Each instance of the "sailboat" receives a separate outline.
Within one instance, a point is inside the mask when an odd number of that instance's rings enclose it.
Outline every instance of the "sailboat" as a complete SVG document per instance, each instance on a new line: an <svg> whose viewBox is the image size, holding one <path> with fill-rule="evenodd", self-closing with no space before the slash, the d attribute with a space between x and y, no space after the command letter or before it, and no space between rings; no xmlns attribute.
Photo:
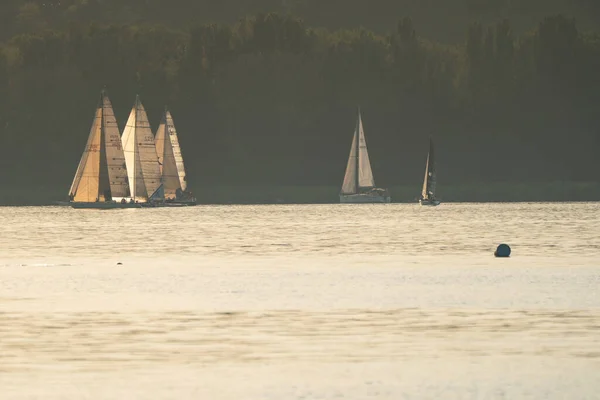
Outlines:
<svg viewBox="0 0 600 400"><path fill-rule="evenodd" d="M389 203L391 200L388 190L376 187L369 158L363 126L360 108L359 110L353 140L341 191L340 198L340 203Z"/></svg>
<svg viewBox="0 0 600 400"><path fill-rule="evenodd" d="M436 171L434 155L434 147L432 138L430 138L429 149L426 166L423 187L421 196L418 202L423 206L436 206L440 204L440 201L435 197L436 185Z"/></svg>
<svg viewBox="0 0 600 400"><path fill-rule="evenodd" d="M75 208L95 208L99 209L122 208L130 208L139 207L138 204L128 202L126 198L130 196L125 159L118 127L110 101L106 93L102 91L100 100L96 110L86 145L69 192L69 205Z"/></svg>
<svg viewBox="0 0 600 400"><path fill-rule="evenodd" d="M165 107L163 117L155 136L155 144L158 157L159 168L164 189L166 203L171 204L196 205L196 200L190 192L186 191L187 187L186 175L177 133L172 116L169 110Z"/></svg>
<svg viewBox="0 0 600 400"><path fill-rule="evenodd" d="M122 136L122 143L127 169L127 177L133 201L139 203L147 203L143 206L158 205L164 202L164 187L161 181L160 169L154 139L146 112L138 96L136 96L136 100L132 109Z"/></svg>

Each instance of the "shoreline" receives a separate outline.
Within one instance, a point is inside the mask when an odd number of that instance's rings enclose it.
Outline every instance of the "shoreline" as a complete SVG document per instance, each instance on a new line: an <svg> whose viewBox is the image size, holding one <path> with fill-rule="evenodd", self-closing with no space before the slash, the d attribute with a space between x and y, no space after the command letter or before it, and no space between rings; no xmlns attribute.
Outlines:
<svg viewBox="0 0 600 400"><path fill-rule="evenodd" d="M492 183L480 184L476 183L455 185L439 185L437 192L442 203L500 203L510 202L517 203L540 202L589 202L600 201L600 182L554 182L552 183ZM339 204L339 186L253 186L215 185L205 187L202 191L192 189L200 205L318 204ZM31 188L17 188L8 193L0 193L0 206L56 206L59 201L64 200L67 189L60 190L41 188L34 192ZM420 185L403 185L389 187L393 204L405 204L416 203L421 190Z"/></svg>

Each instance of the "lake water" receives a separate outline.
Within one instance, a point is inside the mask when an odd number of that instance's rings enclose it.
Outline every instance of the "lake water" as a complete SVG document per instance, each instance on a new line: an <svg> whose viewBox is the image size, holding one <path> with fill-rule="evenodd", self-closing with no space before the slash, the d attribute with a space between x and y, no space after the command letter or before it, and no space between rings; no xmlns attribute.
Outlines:
<svg viewBox="0 0 600 400"><path fill-rule="evenodd" d="M307 399L600 399L600 203L574 204L443 204L435 209L407 205L201 206L188 208L97 211L54 207L0 208L0 397L8 399ZM511 259L495 259L492 252L501 241L512 245Z"/></svg>

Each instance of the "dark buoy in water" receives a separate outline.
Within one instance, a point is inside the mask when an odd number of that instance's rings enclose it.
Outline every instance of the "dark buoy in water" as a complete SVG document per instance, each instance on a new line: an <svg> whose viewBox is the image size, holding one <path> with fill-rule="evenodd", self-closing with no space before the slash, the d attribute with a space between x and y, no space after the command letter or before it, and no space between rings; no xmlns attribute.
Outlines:
<svg viewBox="0 0 600 400"><path fill-rule="evenodd" d="M501 258L505 258L510 257L511 252L511 248L506 244L500 244L497 248L494 254L495 257Z"/></svg>
<svg viewBox="0 0 600 400"><path fill-rule="evenodd" d="M120 262L118 262L117 265L124 265Z"/></svg>

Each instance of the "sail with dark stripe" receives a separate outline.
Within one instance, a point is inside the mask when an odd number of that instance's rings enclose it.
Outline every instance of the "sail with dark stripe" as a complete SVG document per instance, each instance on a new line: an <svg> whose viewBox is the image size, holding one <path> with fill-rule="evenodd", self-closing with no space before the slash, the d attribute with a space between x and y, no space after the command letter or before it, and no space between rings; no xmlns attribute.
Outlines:
<svg viewBox="0 0 600 400"><path fill-rule="evenodd" d="M430 137L429 150L427 160L423 185L422 192L422 200L435 200L436 180L436 174L434 148L433 141Z"/></svg>

